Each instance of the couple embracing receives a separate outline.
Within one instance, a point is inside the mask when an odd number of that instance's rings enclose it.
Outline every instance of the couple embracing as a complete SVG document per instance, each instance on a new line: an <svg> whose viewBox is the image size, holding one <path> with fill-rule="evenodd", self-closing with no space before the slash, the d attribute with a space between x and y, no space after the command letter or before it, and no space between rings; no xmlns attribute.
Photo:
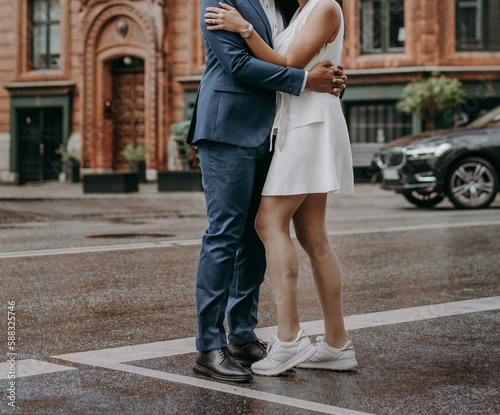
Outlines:
<svg viewBox="0 0 500 415"><path fill-rule="evenodd" d="M198 353L193 370L198 374L225 381L244 382L252 380L252 374L274 376L297 366L314 369L349 370L357 365L353 347L345 332L342 312L340 267L327 237L325 226L327 193L353 193L353 174L348 132L338 96L346 85L342 67L338 68L342 50L344 27L341 0L294 0L248 0L201 0L202 27L206 58L206 68L201 81L192 122L187 141L198 147L209 225L203 237L196 283L198 330L196 341ZM289 228L291 220L299 242L309 256L324 318L325 334L314 344L300 328L297 305L298 263ZM265 346L256 336L259 290L267 268L277 308L278 331ZM289 23L283 13L290 5L297 10Z"/></svg>

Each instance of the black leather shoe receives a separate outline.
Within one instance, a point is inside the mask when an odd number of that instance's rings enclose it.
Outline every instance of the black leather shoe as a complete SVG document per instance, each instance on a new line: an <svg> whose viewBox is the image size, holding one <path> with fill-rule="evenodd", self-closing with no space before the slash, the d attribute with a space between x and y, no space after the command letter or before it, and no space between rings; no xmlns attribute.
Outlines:
<svg viewBox="0 0 500 415"><path fill-rule="evenodd" d="M260 340L259 340L243 345L237 345L229 344L228 347L234 358L240 364L245 367L250 367L252 364L265 358L267 354L267 347L265 343Z"/></svg>
<svg viewBox="0 0 500 415"><path fill-rule="evenodd" d="M205 352L199 351L193 369L195 373L219 380L237 382L247 382L253 379L251 372L243 367L237 362L236 362L227 348L220 348Z"/></svg>

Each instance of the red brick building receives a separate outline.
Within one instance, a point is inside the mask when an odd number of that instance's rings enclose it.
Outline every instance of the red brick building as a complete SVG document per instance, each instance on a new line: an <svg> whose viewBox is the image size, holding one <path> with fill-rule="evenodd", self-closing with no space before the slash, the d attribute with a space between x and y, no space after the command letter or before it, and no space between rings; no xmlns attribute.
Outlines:
<svg viewBox="0 0 500 415"><path fill-rule="evenodd" d="M3 0L0 6L0 31L3 40L0 50L0 180L22 182L57 178L60 162L55 150L62 142L84 150L83 169L97 171L117 171L127 169L120 153L127 143L144 144L152 149L148 156L149 174L171 167L173 148L169 143L170 123L183 120L193 102L203 67L203 48L199 25L199 0ZM404 87L410 80L438 71L463 80L469 98L462 111L465 117L500 103L500 0L344 0L347 32L343 62L349 76L349 86L343 102L358 165L365 164L363 155L382 143L420 128L421 122L396 110L394 106Z"/></svg>

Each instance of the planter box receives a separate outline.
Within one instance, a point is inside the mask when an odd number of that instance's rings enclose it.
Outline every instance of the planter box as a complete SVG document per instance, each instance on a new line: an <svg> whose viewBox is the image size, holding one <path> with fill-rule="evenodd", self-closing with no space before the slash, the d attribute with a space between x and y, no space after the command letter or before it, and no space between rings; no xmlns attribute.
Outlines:
<svg viewBox="0 0 500 415"><path fill-rule="evenodd" d="M138 173L138 177L139 183L147 183L146 174L146 162L144 161L129 161L128 163L130 171L130 172L134 172Z"/></svg>
<svg viewBox="0 0 500 415"><path fill-rule="evenodd" d="M125 173L104 173L84 175L83 178L83 189L84 193L121 193L138 192L138 173L127 172Z"/></svg>
<svg viewBox="0 0 500 415"><path fill-rule="evenodd" d="M65 178L66 182L75 183L79 183L80 181L80 162L64 162L63 165L63 173L65 173Z"/></svg>
<svg viewBox="0 0 500 415"><path fill-rule="evenodd" d="M203 191L201 175L201 171L158 171L158 191Z"/></svg>

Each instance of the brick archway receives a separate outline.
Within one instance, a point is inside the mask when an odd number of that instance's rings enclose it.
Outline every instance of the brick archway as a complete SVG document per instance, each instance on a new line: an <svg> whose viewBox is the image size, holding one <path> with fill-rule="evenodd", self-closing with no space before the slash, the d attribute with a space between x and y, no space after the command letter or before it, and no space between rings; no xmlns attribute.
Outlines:
<svg viewBox="0 0 500 415"><path fill-rule="evenodd" d="M104 105L105 101L110 99L109 94L110 71L109 64L112 60L128 56L140 58L145 61L144 76L145 102L145 142L152 150L149 156L149 168L157 168L159 143L157 138L158 122L158 110L157 106L158 98L157 69L158 65L157 52L157 39L155 29L150 20L138 9L130 4L114 4L103 8L89 23L84 33L83 76L82 106L83 148L85 155L84 166L96 170L106 171L112 170L113 162L112 152L113 126L106 118Z"/></svg>

